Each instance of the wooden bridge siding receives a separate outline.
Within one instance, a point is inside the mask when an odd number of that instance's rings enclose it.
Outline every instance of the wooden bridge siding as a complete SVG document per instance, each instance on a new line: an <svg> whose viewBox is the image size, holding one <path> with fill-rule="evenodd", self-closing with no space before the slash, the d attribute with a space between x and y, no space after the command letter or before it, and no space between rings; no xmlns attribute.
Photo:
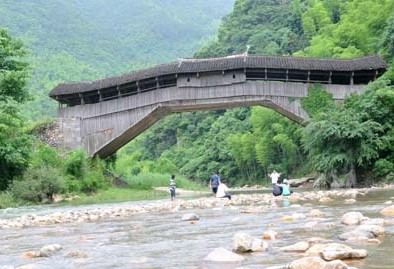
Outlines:
<svg viewBox="0 0 394 269"><path fill-rule="evenodd" d="M308 84L304 83L265 81L247 81L241 73L237 73L234 80L231 73L227 76L219 75L214 75L203 77L189 77L185 76L178 78L178 87L162 88L104 102L60 109L59 116L64 118L75 117L81 117L81 127L82 145L92 156L101 148L100 155L111 153L142 132L163 116L159 112L166 114L171 112L192 111L207 109L218 109L241 106L260 105L270 107L290 118L299 122L308 117L301 107L300 99L308 94ZM363 87L359 85L355 86L345 85L325 85L327 91L333 94L334 99L342 99L351 91L361 91ZM167 110L163 109L168 106Z"/></svg>

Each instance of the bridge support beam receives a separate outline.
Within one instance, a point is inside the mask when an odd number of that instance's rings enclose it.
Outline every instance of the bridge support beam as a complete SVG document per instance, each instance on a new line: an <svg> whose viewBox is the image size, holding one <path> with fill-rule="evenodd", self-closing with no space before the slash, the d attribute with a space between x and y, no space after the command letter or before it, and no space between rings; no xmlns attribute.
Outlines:
<svg viewBox="0 0 394 269"><path fill-rule="evenodd" d="M214 110L245 106L254 106L258 105L268 107L299 123L308 117L307 113L301 108L301 98L307 97L309 84L305 83L270 81L254 81L246 80L244 72L232 74L205 76L196 77L184 76L178 77L178 86L157 89L136 94L125 97L93 104L88 104L65 108L59 108L59 117L63 119L65 128L64 129L64 145L69 148L83 147L92 156L106 157L110 155L151 126L160 119L172 113L206 110ZM326 84L324 89L332 94L334 99L342 100L352 92L361 92L364 85L342 85Z"/></svg>

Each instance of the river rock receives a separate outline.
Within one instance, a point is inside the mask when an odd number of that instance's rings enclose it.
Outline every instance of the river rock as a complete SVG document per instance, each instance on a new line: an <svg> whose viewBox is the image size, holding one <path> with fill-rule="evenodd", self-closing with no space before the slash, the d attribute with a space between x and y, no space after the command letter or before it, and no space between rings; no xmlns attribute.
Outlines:
<svg viewBox="0 0 394 269"><path fill-rule="evenodd" d="M40 250L40 257L47 257L51 256L56 252L62 249L62 246L58 244L51 244L53 245L49 245L43 246Z"/></svg>
<svg viewBox="0 0 394 269"><path fill-rule="evenodd" d="M340 259L359 259L367 257L368 254L366 250L362 249L354 249L348 246L342 244L334 243L329 243L331 244L327 244L321 252L321 256L324 260L329 261Z"/></svg>
<svg viewBox="0 0 394 269"><path fill-rule="evenodd" d="M270 230L264 232L262 237L264 238L262 239L269 240L276 240L279 236L279 235L276 231Z"/></svg>
<svg viewBox="0 0 394 269"><path fill-rule="evenodd" d="M311 245L307 242L298 242L298 243L288 246L280 248L281 251L288 252L304 252L308 250L310 246Z"/></svg>
<svg viewBox="0 0 394 269"><path fill-rule="evenodd" d="M339 239L345 241L367 241L376 237L374 235L372 232L369 232L361 230L351 230L353 231L346 232L339 235L338 236Z"/></svg>
<svg viewBox="0 0 394 269"><path fill-rule="evenodd" d="M381 211L381 212L383 215L394 216L394 205L390 205L392 206L387 207L382 210Z"/></svg>
<svg viewBox="0 0 394 269"><path fill-rule="evenodd" d="M361 225L356 228L357 231L362 231L371 232L375 237L384 236L385 232L385 231L384 227L377 225L371 225L363 224L365 225Z"/></svg>
<svg viewBox="0 0 394 269"><path fill-rule="evenodd" d="M352 197L351 199L347 199L346 198L345 203L350 204L352 204L358 202L354 199Z"/></svg>
<svg viewBox="0 0 394 269"><path fill-rule="evenodd" d="M251 252L264 251L268 249L268 244L264 241L258 238L253 237L248 234L242 232L238 232L240 233L235 234L233 241L233 251L240 253Z"/></svg>
<svg viewBox="0 0 394 269"><path fill-rule="evenodd" d="M324 269L325 266L327 262L318 257L308 257L300 259L299 259L292 262L287 268L292 269L306 269L304 268L313 269Z"/></svg>
<svg viewBox="0 0 394 269"><path fill-rule="evenodd" d="M69 252L64 256L68 257L77 258L86 258L89 256L85 253L77 250L74 250Z"/></svg>
<svg viewBox="0 0 394 269"><path fill-rule="evenodd" d="M40 253L35 251L28 251L24 253L23 252L22 258L29 259L33 258L37 258L40 257Z"/></svg>
<svg viewBox="0 0 394 269"><path fill-rule="evenodd" d="M210 252L204 259L205 261L222 262L240 262L244 260L245 258L242 256L238 254L232 252L224 248L216 248Z"/></svg>
<svg viewBox="0 0 394 269"><path fill-rule="evenodd" d="M348 212L342 216L341 223L342 223L346 225L357 225L361 223L367 217L364 217L362 213L358 212Z"/></svg>
<svg viewBox="0 0 394 269"><path fill-rule="evenodd" d="M324 214L321 210L317 209L313 209L309 212L309 216L312 217L318 217L320 218L325 216L325 212Z"/></svg>
<svg viewBox="0 0 394 269"><path fill-rule="evenodd" d="M327 244L324 244L318 243L313 245L306 251L307 256L308 255L312 255L315 256L313 255L319 256L320 254Z"/></svg>
<svg viewBox="0 0 394 269"><path fill-rule="evenodd" d="M362 219L361 225L374 225L383 226L381 227L385 226L385 220L382 218L368 218L363 220Z"/></svg>
<svg viewBox="0 0 394 269"><path fill-rule="evenodd" d="M181 219L183 221L192 221L199 220L200 218L197 214L193 213L189 213L184 215L183 215Z"/></svg>
<svg viewBox="0 0 394 269"><path fill-rule="evenodd" d="M339 260L334 260L329 262L325 265L324 269L349 269L351 268L347 266L343 261Z"/></svg>
<svg viewBox="0 0 394 269"><path fill-rule="evenodd" d="M318 237L313 237L309 239L308 238L308 242L311 246L311 244L326 243L330 242L332 241L324 238Z"/></svg>

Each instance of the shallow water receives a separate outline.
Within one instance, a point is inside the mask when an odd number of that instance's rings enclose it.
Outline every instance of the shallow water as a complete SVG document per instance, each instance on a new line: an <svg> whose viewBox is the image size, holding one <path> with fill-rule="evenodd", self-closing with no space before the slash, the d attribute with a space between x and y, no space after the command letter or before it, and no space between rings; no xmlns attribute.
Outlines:
<svg viewBox="0 0 394 269"><path fill-rule="evenodd" d="M94 222L51 225L18 229L0 230L0 269L17 268L23 265L30 265L25 268L82 268L86 269L129 268L202 268L212 269L245 267L250 268L282 268L292 261L302 257L300 254L282 253L279 248L315 237L323 237L341 243L336 236L348 229L339 222L343 214L352 211L358 211L371 218L382 218L380 211L385 207L384 202L394 198L393 190L371 192L366 197L357 198L356 204L347 204L342 200L337 200L331 203L323 204L314 202L302 203L300 207L292 206L288 200L277 202L276 206L267 206L262 214L241 214L241 207L230 207L226 206L207 209L182 210L171 213L148 213L113 219L101 220ZM260 239L266 230L276 230L281 237L277 240L268 242L270 247L267 252L247 254L244 263L215 263L202 261L204 257L214 248L221 247L231 250L234 236L237 232L245 232ZM370 244L347 245L368 250L369 256L365 259L352 262L351 266L361 269L394 268L394 226L386 226L386 236L378 239L383 243L378 245ZM10 218L25 214L47 214L58 211L71 211L84 208L103 208L110 205L91 205L80 207L62 207L54 206L28 207L0 212L0 218ZM314 221L309 218L287 222L280 220L284 216L290 216L294 213L302 213L307 215L310 210L317 208L325 213L324 223L335 223L335 227L329 228L305 229L306 222ZM45 258L27 259L21 258L25 251L38 251L43 245L60 244L64 248L51 257ZM192 212L197 214L202 218L195 224L179 221L183 215ZM68 253L79 252L79 257L68 257Z"/></svg>

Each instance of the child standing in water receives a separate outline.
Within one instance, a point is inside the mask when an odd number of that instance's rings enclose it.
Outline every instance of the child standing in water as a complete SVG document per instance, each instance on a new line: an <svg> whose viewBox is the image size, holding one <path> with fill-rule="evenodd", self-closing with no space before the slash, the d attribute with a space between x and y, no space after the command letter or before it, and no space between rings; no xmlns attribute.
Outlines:
<svg viewBox="0 0 394 269"><path fill-rule="evenodd" d="M169 187L170 194L171 198L171 201L175 201L174 200L176 196L176 188L175 175L172 175L170 180Z"/></svg>

